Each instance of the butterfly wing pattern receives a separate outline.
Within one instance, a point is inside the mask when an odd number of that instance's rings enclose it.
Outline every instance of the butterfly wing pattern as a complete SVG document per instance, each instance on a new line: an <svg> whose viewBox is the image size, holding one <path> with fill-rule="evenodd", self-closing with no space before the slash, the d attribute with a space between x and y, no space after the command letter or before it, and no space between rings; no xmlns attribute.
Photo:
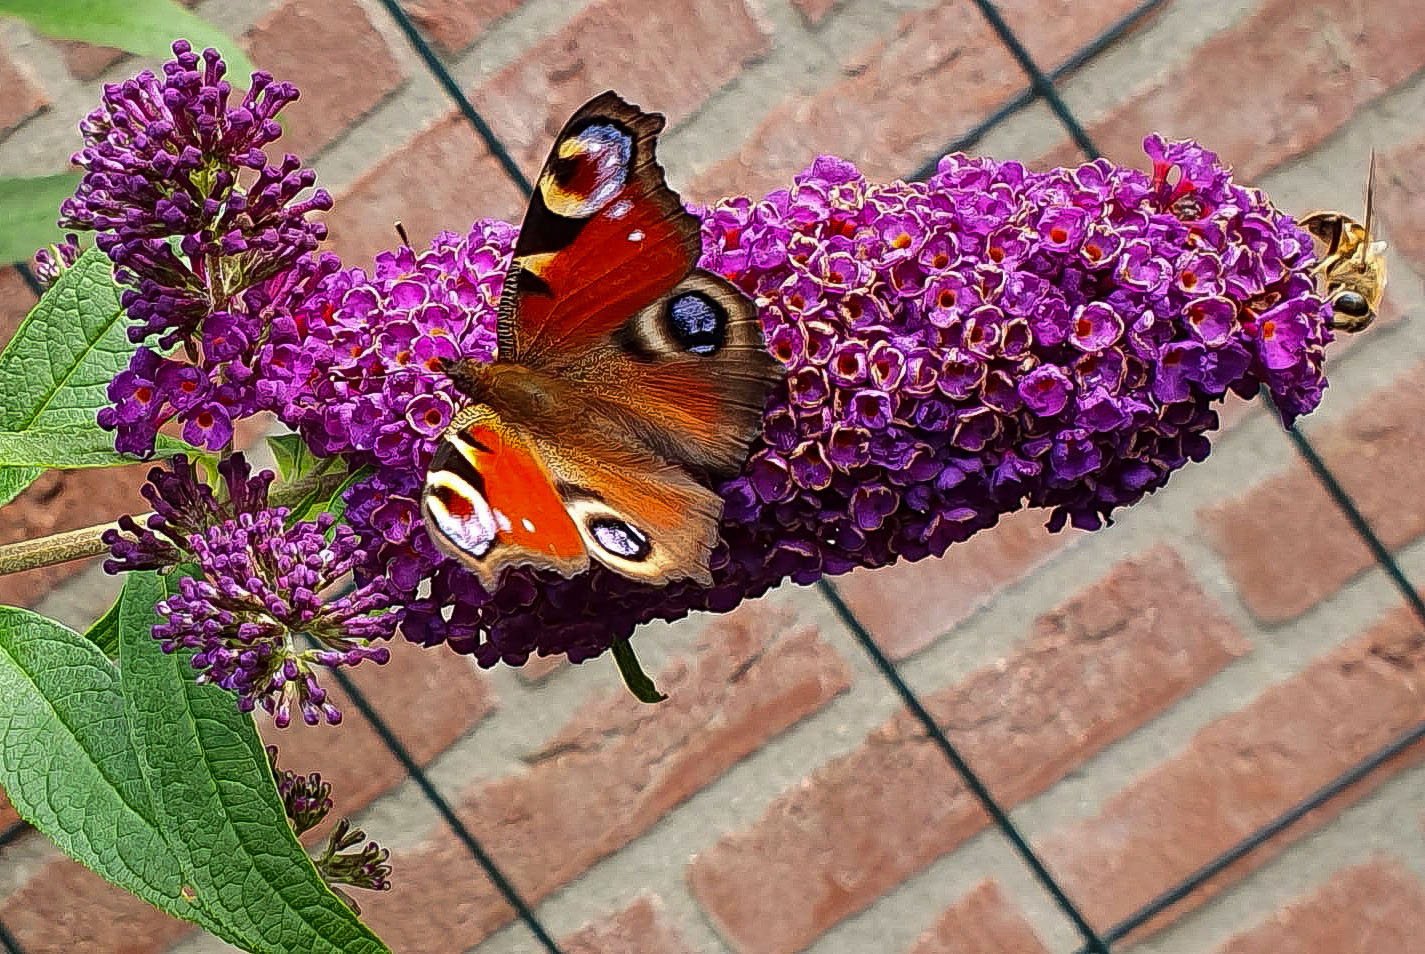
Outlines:
<svg viewBox="0 0 1425 954"><path fill-rule="evenodd" d="M701 251L699 224L667 185L653 149L664 121L607 92L579 108L556 138L529 205L502 293L497 328L500 355L494 363L459 362L448 373L471 405L457 415L433 459L423 496L423 511L437 545L464 563L492 590L506 566L529 565L571 576L587 568L590 557L622 574L660 585L682 577L709 584L708 558L717 541L722 502L707 483L737 472L760 425L763 403L779 371L766 350L754 305L725 279L695 267Z"/></svg>

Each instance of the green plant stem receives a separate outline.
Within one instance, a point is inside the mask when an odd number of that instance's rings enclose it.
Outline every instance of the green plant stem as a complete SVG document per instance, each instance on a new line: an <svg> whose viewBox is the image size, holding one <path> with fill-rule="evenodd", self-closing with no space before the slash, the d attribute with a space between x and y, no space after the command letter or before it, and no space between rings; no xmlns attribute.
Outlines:
<svg viewBox="0 0 1425 954"><path fill-rule="evenodd" d="M39 568L100 555L109 550L100 538L106 530L117 527L116 522L110 521L86 527L8 544L0 545L0 576ZM318 488L335 490L344 477L344 473L314 475L275 487L271 490L270 500L273 506L293 505ZM136 522L143 526L151 512L135 516Z"/></svg>

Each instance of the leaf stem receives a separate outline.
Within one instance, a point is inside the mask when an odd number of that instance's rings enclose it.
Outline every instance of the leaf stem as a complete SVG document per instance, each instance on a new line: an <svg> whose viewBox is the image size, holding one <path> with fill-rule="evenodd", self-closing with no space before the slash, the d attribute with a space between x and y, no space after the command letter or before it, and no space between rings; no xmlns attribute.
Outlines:
<svg viewBox="0 0 1425 954"><path fill-rule="evenodd" d="M106 530L117 527L115 520L91 526L7 544L0 545L0 576L101 555L109 550L100 538ZM270 501L273 506L292 505L318 489L335 491L346 475L340 472L335 474L317 474L275 487L271 490ZM143 525L152 512L135 516L136 523Z"/></svg>

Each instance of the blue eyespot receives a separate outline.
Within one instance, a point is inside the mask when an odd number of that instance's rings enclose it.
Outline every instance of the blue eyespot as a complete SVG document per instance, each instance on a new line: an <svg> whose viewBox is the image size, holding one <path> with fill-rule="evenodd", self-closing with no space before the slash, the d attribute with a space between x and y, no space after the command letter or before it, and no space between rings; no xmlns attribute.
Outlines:
<svg viewBox="0 0 1425 954"><path fill-rule="evenodd" d="M701 292L687 292L672 298L668 304L667 315L668 331L681 349L695 355L706 356L714 354L723 347L726 337L727 313L719 303Z"/></svg>
<svg viewBox="0 0 1425 954"><path fill-rule="evenodd" d="M616 556L633 561L644 561L652 551L648 538L636 528L626 522L608 517L601 517L590 521L588 525L589 531L595 540L603 549Z"/></svg>

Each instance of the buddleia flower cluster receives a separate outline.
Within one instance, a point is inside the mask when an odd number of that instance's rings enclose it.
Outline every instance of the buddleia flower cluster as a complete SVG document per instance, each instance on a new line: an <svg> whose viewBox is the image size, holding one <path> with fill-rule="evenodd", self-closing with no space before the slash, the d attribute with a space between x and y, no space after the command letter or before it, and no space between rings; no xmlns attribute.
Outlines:
<svg viewBox="0 0 1425 954"><path fill-rule="evenodd" d="M711 559L712 583L649 587L596 565L573 580L527 569L509 571L493 594L433 546L419 516L419 493L432 448L461 402L438 369L453 354L485 361L494 357L494 311L515 233L502 222L480 222L468 235L443 234L421 253L405 248L378 256L372 275L354 271L335 276L306 307L324 321L307 323L314 362L337 370L296 395L286 418L321 453L339 453L372 471L349 490L347 515L401 600L405 638L470 653L483 665L523 663L531 653L594 657L645 620L677 618L694 609L726 610L788 578L801 584L859 567L934 556L1025 505L1049 509L1048 527L1098 528L1115 510L1154 490L1187 461L1205 458L1220 398L1268 389L1288 422L1320 401L1329 309L1314 287L1310 238L1260 194L1235 185L1217 158L1199 145L1147 140L1152 175L1098 161L1036 174L1013 162L948 155L928 182L871 184L846 161L823 156L789 188L758 199L731 198L702 211L705 267L725 275L757 302L769 349L785 369L742 474L723 484L722 541Z"/></svg>
<svg viewBox="0 0 1425 954"><path fill-rule="evenodd" d="M105 85L101 106L80 123L84 146L71 160L85 171L75 196L63 202L60 225L95 233L95 242L114 261L132 341L140 344L128 370L116 377L107 391L112 404L98 415L101 427L116 431L117 450L151 454L158 428L172 419L181 423L185 441L215 450L230 443L233 422L262 408L261 366L283 359L296 331L284 325L291 299L309 290L313 279L336 268L335 258L311 258L327 227L307 216L331 208L331 195L313 187L316 174L291 153L272 161L265 150L282 134L277 114L298 96L297 87L257 72L242 99L234 98L222 58L211 48L199 56L186 41L177 41L160 77L148 71L122 83ZM168 356L180 344L181 357Z"/></svg>
<svg viewBox="0 0 1425 954"><path fill-rule="evenodd" d="M105 571L170 570L191 563L199 573L179 577L178 592L156 604L161 621L152 631L166 652L188 648L199 683L213 683L236 694L240 710L250 711L259 705L272 714L278 728L289 724L294 712L307 724L340 723L341 713L316 679L320 667L353 666L367 659L384 665L390 650L370 643L393 636L396 623L389 580L376 575L348 592L336 593L338 584L356 567L370 565L370 556L350 526L336 525L330 512L309 521L293 521L289 508L268 506L268 490L274 475L268 470L255 476L240 452L217 465L225 492L220 500L184 455L173 458L169 469L153 468L142 492L155 509L142 525L128 515L102 536L113 557L105 562Z"/></svg>
<svg viewBox="0 0 1425 954"><path fill-rule="evenodd" d="M1311 239L1259 192L1239 187L1215 155L1192 142L1145 141L1151 174L1099 161L1036 173L1015 162L948 155L927 182L870 183L845 160L821 156L789 188L701 207L704 267L726 276L756 302L768 349L783 368L742 471L716 488L725 504L708 586L685 580L651 587L596 565L572 580L522 567L507 572L492 593L434 546L421 520L419 496L434 447L463 402L442 370L452 359L494 360L496 311L517 230L497 220L379 255L368 271L313 251L324 230L306 217L331 203L294 156L271 165L264 152L279 131L273 118L296 91L261 74L236 106L218 57L179 46L163 73L106 88L104 106L86 122L85 186L65 211L69 225L92 228L132 289L125 299L145 346L114 384L100 422L117 430L120 448L147 452L160 425L179 420L189 441L224 446L233 420L269 409L348 480L339 502L343 516L294 524L230 468L230 495L257 500L218 519L190 467L154 483L161 526L129 524L113 541L116 568L183 559L203 570L161 608L165 646L192 646L207 676L280 717L332 718L308 665L377 657L369 642L394 636L472 654L481 665L521 664L532 654L593 658L645 621L731 607L780 583L934 556L1022 507L1045 508L1049 528L1095 528L1207 452L1218 400L1266 389L1288 423L1320 401L1330 310L1315 288ZM294 637L315 631L326 656L302 655ZM349 571L356 590L340 599L322 589Z"/></svg>
<svg viewBox="0 0 1425 954"><path fill-rule="evenodd" d="M312 859L317 871L330 888L356 913L360 914L360 906L343 888L350 887L379 891L391 890L389 852L374 841L367 841L365 832L352 826L344 816L334 826L321 853ZM270 745L265 750L285 812L296 834L300 836L320 824L333 808L332 785L315 772L304 775L277 768L278 747Z"/></svg>

